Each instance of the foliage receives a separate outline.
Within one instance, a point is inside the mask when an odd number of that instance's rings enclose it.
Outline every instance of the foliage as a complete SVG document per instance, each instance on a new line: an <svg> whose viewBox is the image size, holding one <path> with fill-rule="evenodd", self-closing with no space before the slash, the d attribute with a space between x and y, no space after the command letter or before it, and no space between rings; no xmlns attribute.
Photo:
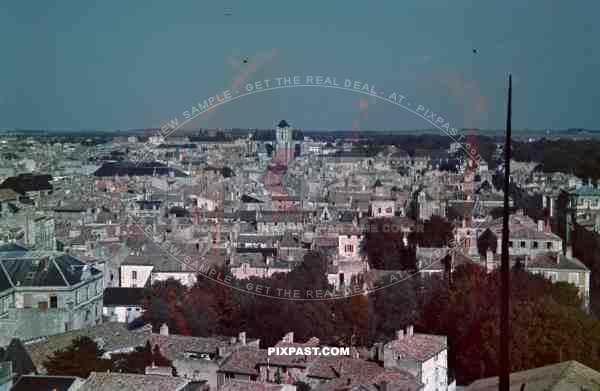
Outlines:
<svg viewBox="0 0 600 391"><path fill-rule="evenodd" d="M369 228L361 244L362 252L366 255L371 268L383 270L416 270L416 260L414 247L404 245L403 238L404 235L393 218L379 218L371 220Z"/></svg>
<svg viewBox="0 0 600 391"><path fill-rule="evenodd" d="M516 270L511 273L511 339L510 343L511 371L517 371L546 365L567 360L577 360L593 368L600 368L600 358L597 354L600 344L599 323L588 316L580 308L581 303L572 287L561 284L554 284L539 276ZM478 378L498 375L499 340L500 276L498 272L488 274L480 267L472 265L458 267L453 277L453 283L448 287L442 287L432 294L431 300L425 305L419 324L420 328L429 332L448 336L449 344L449 365L456 370L458 383L469 383Z"/></svg>
<svg viewBox="0 0 600 391"><path fill-rule="evenodd" d="M115 370L120 372L144 374L145 372L145 368L153 365L165 367L172 367L172 362L163 356L156 345L153 350L149 341L148 340L144 347L136 347L133 352L127 353L112 354L111 358L114 364Z"/></svg>
<svg viewBox="0 0 600 391"><path fill-rule="evenodd" d="M294 385L296 386L296 390L299 391L310 391L311 389L310 385L309 384L302 381L297 381Z"/></svg>
<svg viewBox="0 0 600 391"><path fill-rule="evenodd" d="M543 139L535 142L515 142L513 148L512 154L514 159L520 161L531 161L540 162L544 172L562 172L571 173L581 178L590 178L597 180L600 176L600 142L596 140L575 141L562 139L560 140L549 140Z"/></svg>
<svg viewBox="0 0 600 391"><path fill-rule="evenodd" d="M87 337L78 337L73 341L71 345L63 350L55 351L43 364L47 371L48 375L55 376L77 376L83 378L87 378L92 371L103 372L113 369L113 361L100 358L102 352L94 341Z"/></svg>

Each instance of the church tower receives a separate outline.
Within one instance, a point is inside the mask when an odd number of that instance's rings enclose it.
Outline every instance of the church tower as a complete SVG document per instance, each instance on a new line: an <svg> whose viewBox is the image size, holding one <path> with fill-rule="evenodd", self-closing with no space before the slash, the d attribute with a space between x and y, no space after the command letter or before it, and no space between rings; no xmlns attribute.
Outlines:
<svg viewBox="0 0 600 391"><path fill-rule="evenodd" d="M276 144L277 156L281 156L284 160L285 158L286 165L290 163L294 156L293 143L292 129L290 125L285 120L281 120L276 129Z"/></svg>

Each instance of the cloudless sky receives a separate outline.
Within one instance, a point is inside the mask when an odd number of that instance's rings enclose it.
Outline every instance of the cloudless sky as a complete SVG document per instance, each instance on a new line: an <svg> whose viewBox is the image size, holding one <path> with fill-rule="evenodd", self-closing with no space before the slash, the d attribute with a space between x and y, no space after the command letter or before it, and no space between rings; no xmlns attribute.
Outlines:
<svg viewBox="0 0 600 391"><path fill-rule="evenodd" d="M422 104L455 127L503 128L504 124L506 76L511 71L514 76L514 128L558 128L579 127L600 129L600 122L594 109L600 107L599 1L519 0L380 0L298 1L266 0L172 1L152 0L87 2L78 0L5 1L0 10L0 128L136 128L159 127L205 99L229 88L237 73L230 60L241 62L246 55L251 61L276 49L277 55L250 78L250 82L278 77L316 75L356 80L386 92L402 94L414 105ZM349 129L359 117L361 129L400 129L431 128L431 124L416 115L384 101L371 99L365 116L360 114L360 93L324 88L290 88L259 93L224 104L210 116L200 115L186 127L270 127L284 117L296 127L307 129ZM225 8L231 8L232 16L225 16Z"/></svg>

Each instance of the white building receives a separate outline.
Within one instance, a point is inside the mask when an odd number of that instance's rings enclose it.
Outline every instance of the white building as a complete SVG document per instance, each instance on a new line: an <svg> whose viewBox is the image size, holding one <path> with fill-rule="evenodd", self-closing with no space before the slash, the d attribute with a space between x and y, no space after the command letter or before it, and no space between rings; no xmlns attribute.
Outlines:
<svg viewBox="0 0 600 391"><path fill-rule="evenodd" d="M413 331L413 326L408 326L406 332L402 330L397 331L396 339L384 345L383 352L384 368L395 368L404 370L410 373L414 376L424 385L423 391L446 391L454 386L448 384L448 368L447 345L447 337L427 334L415 334Z"/></svg>

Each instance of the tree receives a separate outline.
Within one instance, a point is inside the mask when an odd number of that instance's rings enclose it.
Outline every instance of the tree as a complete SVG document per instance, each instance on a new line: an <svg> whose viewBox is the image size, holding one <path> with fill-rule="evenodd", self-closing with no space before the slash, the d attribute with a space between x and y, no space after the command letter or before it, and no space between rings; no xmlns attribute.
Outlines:
<svg viewBox="0 0 600 391"><path fill-rule="evenodd" d="M143 303L144 311L144 319L152 324L156 331L163 323L167 324L170 330L177 334L190 335L190 330L184 316L183 305L184 297L186 293L186 288L178 281L174 279L170 279L163 281L156 281L150 289L146 289Z"/></svg>
<svg viewBox="0 0 600 391"><path fill-rule="evenodd" d="M133 373L144 374L146 367L154 365L165 367L171 367L173 366L171 361L164 357L157 345L153 350L149 341L147 341L144 347L136 347L133 352L114 354L110 357L113 361L115 370L128 373Z"/></svg>
<svg viewBox="0 0 600 391"><path fill-rule="evenodd" d="M453 228L452 224L442 217L433 215L429 220L424 223L422 232L414 232L411 238L413 242L416 241L420 246L427 247L440 247L447 246L449 242L453 239Z"/></svg>
<svg viewBox="0 0 600 391"><path fill-rule="evenodd" d="M576 360L592 368L600 368L600 358L597 353L600 348L600 323L582 312L574 287L562 284L554 284L542 277L514 269L511 276L511 371L518 371L542 366L568 360ZM478 378L496 376L499 369L497 365L499 332L498 327L500 296L500 275L498 271L488 274L479 266L466 264L457 268L453 276L453 284L436 289L425 306L418 324L424 332L447 335L449 344L449 365L457 372L457 382L468 383Z"/></svg>
<svg viewBox="0 0 600 391"><path fill-rule="evenodd" d="M276 384L281 384L283 379L282 378L282 374L280 368L278 367L276 371L274 376L274 380Z"/></svg>
<svg viewBox="0 0 600 391"><path fill-rule="evenodd" d="M309 384L302 381L297 381L294 385L296 386L296 390L299 391L310 391L311 389L310 385Z"/></svg>
<svg viewBox="0 0 600 391"><path fill-rule="evenodd" d="M404 241L404 235L395 220L391 218L379 218L371 221L369 227L361 245L363 254L365 254L371 268L385 270L417 270L416 263L415 251L412 246L405 246Z"/></svg>
<svg viewBox="0 0 600 391"><path fill-rule="evenodd" d="M77 376L83 378L87 378L92 371L99 372L103 372L113 369L113 364L111 360L104 359L100 358L102 352L98 347L96 343L88 337L82 336L73 340L70 346L62 350L55 351L43 364L47 371L48 375L55 376Z"/></svg>

